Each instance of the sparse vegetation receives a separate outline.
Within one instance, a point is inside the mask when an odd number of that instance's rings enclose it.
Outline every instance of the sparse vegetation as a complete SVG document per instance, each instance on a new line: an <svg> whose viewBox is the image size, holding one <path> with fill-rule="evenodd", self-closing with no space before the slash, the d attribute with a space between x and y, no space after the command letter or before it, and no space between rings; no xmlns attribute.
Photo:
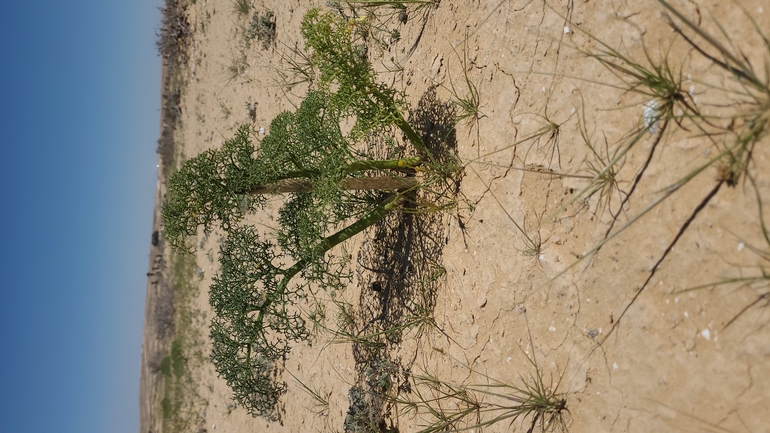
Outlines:
<svg viewBox="0 0 770 433"><path fill-rule="evenodd" d="M254 148L250 127L241 127L234 138L225 142L221 150L209 150L186 162L168 181L168 194L162 209L165 239L182 252L193 250L186 240L202 226L207 232L216 224L228 234L220 252L221 270L210 289L210 301L216 315L211 324L212 362L234 391L236 400L253 414L276 420L275 406L286 385L275 381L274 372L290 349L290 343L309 338L299 306L315 284L328 290L341 287L345 278L342 261L326 256L326 252L381 220L390 212L411 201L424 208L426 199L418 197L420 188L443 176L446 169L401 114L402 100L395 90L378 82L369 62L358 50L356 37L341 18L312 9L306 16L301 29L319 73L318 88L308 93L296 112L283 112L272 121L269 134ZM375 159L355 144L370 135L394 126L404 132L417 155L393 159ZM239 224L242 217L265 208L265 193L292 193L276 216L280 226L271 241L258 234L256 227ZM350 133L342 133L341 124L347 119L354 120ZM295 261L291 266L278 265L287 259ZM304 282L294 284L293 278L302 275Z"/></svg>
<svg viewBox="0 0 770 433"><path fill-rule="evenodd" d="M661 60L654 61L645 49L646 62L650 66L645 66L590 35L602 48L596 52L581 51L587 56L595 60L612 72L619 82L608 86L650 98L645 106L642 125L630 133L609 159L609 150L603 158L584 135L584 140L596 158L603 162L603 166L588 164L594 177L587 185L573 196L574 200L586 193L600 192L603 197L618 184L615 178L620 162L635 147L646 133L655 134L655 139L643 164L639 167L628 191L624 192L619 208L614 212L612 221L603 240L581 256L581 260L599 250L602 246L711 167L718 168L716 191L723 184L734 187L743 176L750 176L751 157L754 146L767 135L770 115L770 82L760 79L742 54L726 47L663 0L659 0L662 6L699 37L700 43L690 36L670 17L666 18L669 26L697 52L730 75L737 87L729 84L707 86L712 91L730 99L732 94L741 99L727 107L720 104L714 106L725 113L718 116L707 116L701 113L690 91L685 88L681 71L676 71L671 65L666 52ZM685 173L639 212L631 217L618 229L613 231L614 226L647 170L658 146L663 141L672 122L687 132L686 121L719 148L719 154L696 168ZM754 25L758 35L768 48L767 55L770 59L770 46L760 28ZM707 196L707 201L717 192L713 189ZM737 130L733 124L740 119L741 126ZM708 54L706 50L715 50L717 55ZM692 218L706 203L701 203ZM681 229L686 229L691 219Z"/></svg>
<svg viewBox="0 0 770 433"><path fill-rule="evenodd" d="M505 428L531 432L567 431L570 412L560 378L550 380L533 354L525 353L526 372L497 380L456 360L474 380L444 381L439 372L412 374L416 353L400 353L405 339L430 345L427 350L444 353L420 337L437 335L454 349L470 350L455 341L488 305L481 292L476 310L461 321L445 313L454 335L433 318L438 284L449 271L453 282L466 280L472 266L445 269L437 252L450 242L450 230L422 233L417 219L454 208L460 171L475 173L477 202L466 201L471 215L485 199L505 213L491 216L512 224L513 236L497 240L495 229L484 231L491 239L465 239L471 225L490 224L491 217L459 215L450 227L462 236L469 259L489 241L538 262L534 271L509 284L527 281L530 289L515 287L516 296L539 296L568 310L592 307L586 295L540 284L539 271L550 284L618 237L685 188L705 193L693 207L677 210L673 236L645 267L646 279L616 307L610 306L609 325L580 331L572 315L563 341L582 331L590 352L602 347L694 221L721 191L740 185L755 193L763 238L770 249L770 235L762 219L764 178L756 155L770 137L770 41L750 14L746 12L766 53L764 74L755 68L721 25L715 36L664 0L658 0L674 39L658 54L647 47L644 31L630 50L625 43L606 42L583 30L591 26L572 23L572 2L568 2L562 31L574 38L581 61L597 66L599 78L564 77L554 65L553 84L529 100L544 102L525 113L511 109L510 141L482 148L482 79L499 74L514 75L500 59L477 80L471 78L465 32L460 80L438 89L447 95L451 127L443 129L435 117L422 121L397 83L403 70L385 80L370 59L397 62L390 53L412 54L397 44L411 13L438 5L438 1L327 1L333 12L310 9L299 28L305 45L296 44L282 56L287 68L279 72L284 90L308 90L257 135L252 126L240 126L229 140L188 160L170 178L162 210L165 240L179 251L194 252L198 234L222 233L218 271L208 292L214 314L209 336L214 346L210 358L240 407L269 421L281 421L281 402L289 388L285 372L312 401L311 412L331 419L330 400L342 393L304 380L283 367L294 346L307 341L350 346L356 363L342 428L347 432L398 432L400 419L414 419L422 432L459 431ZM182 326L164 359L155 365L169 384L160 403L163 418L185 429L184 408L194 343L184 333L184 310L178 321ZM244 75L249 63L244 49L256 40L265 51L276 45L276 18L271 10L255 11L253 1L233 1L239 19L240 52L227 68L231 82ZM690 292L718 286L748 287L756 292L723 330L752 308L770 306L768 248L741 240L761 264L748 273L672 293ZM561 79L590 84L612 94L609 107L591 107L576 86L572 113L557 101ZM539 194L509 172L525 172L548 179L542 208L520 207L516 194ZM449 144L461 123L476 131L477 158L459 162ZM165 160L174 161L173 139L177 115L170 111L157 148ZM613 129L588 117L594 110L633 112ZM662 152L680 140L688 146L687 162L678 154L663 163ZM485 110L494 118L506 109L505 96ZM183 93L168 93L168 110L177 110ZM360 290L358 302L342 295L354 281ZM534 53L559 57L560 42ZM257 102L246 102L247 118L256 123ZM687 75L695 57L709 66L693 69L705 77ZM537 93L517 78L516 101L522 92ZM162 56L185 58L159 43ZM471 341L483 352L493 339ZM254 215L268 216L271 222L255 226ZM504 287L506 278L496 276L490 287ZM453 298L445 308L469 309ZM219 101L224 120L231 118L230 108ZM366 239L354 249L345 244L356 237ZM589 208L585 222L569 219ZM579 410L581 399L570 400L570 410ZM575 239L591 235L587 249ZM574 287L589 279L573 274ZM574 203L577 213L559 220ZM543 15L557 7L543 1ZM510 152L510 161L499 162L502 152ZM688 84L700 85L697 95Z"/></svg>
<svg viewBox="0 0 770 433"><path fill-rule="evenodd" d="M168 354L162 361L159 369L163 376L162 389L160 405L163 431L170 432L188 431L201 422L199 414L190 409L200 403L192 370L202 364L204 360L200 347L200 336L198 331L197 312L192 305L197 292L197 285L193 271L195 264L193 257L175 254L172 259L172 277L174 297L174 316L175 328Z"/></svg>
<svg viewBox="0 0 770 433"><path fill-rule="evenodd" d="M526 432L533 432L536 426L540 432L556 431L567 432L565 416L569 413L565 396L558 391L560 380L555 383L546 381L534 355L525 355L533 370L526 377L519 375L521 385L511 385L474 371L467 366L468 370L480 376L486 382L478 384L458 384L443 380L428 372L411 376L413 396L399 396L394 398L403 416L410 415L421 418L420 433L472 431L505 422L509 427L520 418L525 426L529 426Z"/></svg>
<svg viewBox="0 0 770 433"><path fill-rule="evenodd" d="M168 175L174 164L175 158L175 141L174 134L179 125L180 107L184 85L180 77L181 69L188 63L188 53L192 37L192 32L187 18L186 3L182 0L166 0L161 10L162 15L160 28L156 32L156 46L166 68L162 93L161 133L157 143L157 152L160 157L163 171Z"/></svg>
<svg viewBox="0 0 770 433"><path fill-rule="evenodd" d="M234 0L233 5L233 10L235 14L239 17L243 17L248 16L251 10L251 0Z"/></svg>
<svg viewBox="0 0 770 433"><path fill-rule="evenodd" d="M156 46L161 57L169 64L185 64L187 61L187 54L192 34L186 11L186 3L182 0L165 0L164 6L161 10L162 14L162 19L160 27L156 34Z"/></svg>
<svg viewBox="0 0 770 433"><path fill-rule="evenodd" d="M466 33L466 43L463 47L462 54L463 82L465 89L455 85L450 75L449 78L449 89L451 93L458 112L456 117L457 123L464 123L470 127L475 127L477 131L477 139L480 119L487 116L481 110L481 101L480 90L482 78L480 75L478 83L474 83L470 78L468 74L469 70L467 55L467 31Z"/></svg>
<svg viewBox="0 0 770 433"><path fill-rule="evenodd" d="M274 13L268 10L262 13L260 12L254 12L251 19L249 26L246 30L245 35L246 41L249 43L255 39L261 43L263 49L267 49L274 45L276 36L276 23Z"/></svg>

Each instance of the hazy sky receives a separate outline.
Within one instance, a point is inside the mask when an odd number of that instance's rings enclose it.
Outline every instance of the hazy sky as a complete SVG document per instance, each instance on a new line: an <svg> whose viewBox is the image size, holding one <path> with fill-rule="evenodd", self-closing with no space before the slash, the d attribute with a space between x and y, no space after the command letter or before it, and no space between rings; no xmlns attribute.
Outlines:
<svg viewBox="0 0 770 433"><path fill-rule="evenodd" d="M9 433L72 432L138 432L139 416L138 402L141 340L157 161L155 149L159 131L160 62L154 44L162 0L22 0L5 2L0 13L0 129L2 148L0 175L0 228L2 235L0 266L0 431Z"/></svg>

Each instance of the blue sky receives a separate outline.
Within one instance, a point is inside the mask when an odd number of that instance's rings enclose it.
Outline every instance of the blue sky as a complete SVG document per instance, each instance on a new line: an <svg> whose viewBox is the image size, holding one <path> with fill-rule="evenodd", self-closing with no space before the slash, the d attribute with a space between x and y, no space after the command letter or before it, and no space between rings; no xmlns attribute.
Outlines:
<svg viewBox="0 0 770 433"><path fill-rule="evenodd" d="M2 235L0 265L0 415L2 432L16 433L39 432L138 432L140 353L157 158L155 151L159 130L160 60L155 51L155 30L159 23L161 0L79 0L63 1L24 0L4 2L0 18L0 127L2 154L0 172L0 228Z"/></svg>

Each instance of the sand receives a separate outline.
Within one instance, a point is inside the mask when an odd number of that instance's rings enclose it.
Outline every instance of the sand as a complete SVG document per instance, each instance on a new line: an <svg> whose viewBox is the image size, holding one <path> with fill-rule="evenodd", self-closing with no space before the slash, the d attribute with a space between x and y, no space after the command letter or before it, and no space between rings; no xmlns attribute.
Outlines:
<svg viewBox="0 0 770 433"><path fill-rule="evenodd" d="M556 386L566 401L565 424L571 432L731 431L770 432L770 314L767 284L713 284L733 278L757 275L769 264L750 248L770 249L763 239L755 193L748 181L716 189L718 170L709 168L585 259L577 261L603 238L624 195L616 191L584 201L570 199L586 185L593 156L580 135L582 127L606 160L623 136L643 122L644 106L651 98L607 86L620 80L597 62L578 52L601 49L584 31L646 65L641 36L653 61L663 58L667 50L672 69L681 73L703 113L729 112L730 100L715 105L701 80L727 83L729 77L677 38L664 21L657 2L595 1L553 2L555 12L538 1L442 1L422 19L415 13L401 29L401 40L388 51L372 54L375 60L398 58L404 70L382 75L384 80L405 91L414 108L434 93L438 104L452 101L450 79L461 94L464 90L463 50L467 50L467 75L479 88L483 118L456 126L456 152L466 164L455 209L421 218L415 242L441 239L429 252L446 271L435 283L435 326L416 338L411 333L389 351L395 383L403 380L404 367L416 375L426 371L446 381L461 384L486 382L488 377L518 386L535 371L530 361L535 359L546 383ZM231 0L199 0L187 8L194 31L176 140L178 154L189 158L230 138L240 123L266 129L273 117L302 99L302 85L287 93L281 88L282 57L299 39L299 24L308 7L322 2L264 0L254 3L252 11L272 10L276 16L277 42L269 48L243 46L243 33L249 18L237 16ZM198 290L188 307L196 312L197 345L187 364L192 399L184 405L195 431L252 432L343 431L350 387L362 376L361 351L350 344L327 344L331 335L321 332L312 345L296 344L286 362L285 370L328 399L328 410L316 416L312 397L288 374L281 376L289 385L280 423L251 417L243 408L233 407L229 389L206 360L209 348L207 325L212 315L206 291L217 268L218 236L208 236L196 256ZM670 128L614 227L619 229L662 195L661 191L719 153L715 145L685 123ZM164 375L158 371L174 334L158 324L164 312L163 284L169 281L170 250L161 241L152 251L142 375L142 431L164 432L161 405ZM715 16L759 70L769 59L747 18L731 2L695 1L673 3L713 32ZM345 296L363 318L372 307L372 284L383 279L365 270L377 247L373 229L345 245L357 274ZM657 135L643 133L637 147L624 158L618 174L620 191L628 192ZM753 169L760 194L770 197L769 149L767 136L755 150ZM404 432L416 431L425 420L391 408L384 421ZM770 8L764 0L741 1L766 33L770 33ZM560 124L557 149L545 134L540 141L514 144L550 123ZM493 424L483 431L528 431L532 418ZM530 252L518 225L543 242L541 250ZM157 194L165 193L162 175ZM563 21L570 5L570 23ZM242 70L231 71L243 59Z"/></svg>

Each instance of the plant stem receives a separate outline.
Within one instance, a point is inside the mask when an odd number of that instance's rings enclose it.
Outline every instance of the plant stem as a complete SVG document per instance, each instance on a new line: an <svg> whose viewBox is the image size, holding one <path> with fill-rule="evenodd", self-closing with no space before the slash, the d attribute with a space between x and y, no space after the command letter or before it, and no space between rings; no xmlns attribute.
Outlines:
<svg viewBox="0 0 770 433"><path fill-rule="evenodd" d="M349 191L356 190L379 190L384 191L406 189L412 188L418 185L417 179L410 177L376 176L378 177L347 178L339 182L340 189ZM249 194L277 194L303 192L312 191L314 183L311 179L296 178L294 179L288 179L268 185L260 185L249 190Z"/></svg>
<svg viewBox="0 0 770 433"><path fill-rule="evenodd" d="M401 194L391 194L379 205L354 223L319 241L313 249L311 255L300 260L283 272L283 278L275 291L270 294L260 308L259 315L257 319L257 323L261 324L268 306L283 295L290 280L309 265L315 259L321 256L334 247L346 240L351 238L379 221L383 218L394 208L400 203Z"/></svg>
<svg viewBox="0 0 770 433"><path fill-rule="evenodd" d="M298 170L289 172L277 178L273 183L255 186L243 193L250 194L272 194L308 191L313 189L312 171L306 170ZM340 181L340 187L345 190L393 190L411 188L417 185L417 181L411 178L380 176L361 178L348 178ZM423 162L420 156L400 159L390 160L365 160L353 162L347 166L346 173L355 173L369 170L392 171L411 173L415 173L415 168Z"/></svg>
<svg viewBox="0 0 770 433"><path fill-rule="evenodd" d="M407 137L419 153L423 156L430 157L430 153L422 138L411 126L404 118L401 113L393 104L392 99L387 96L383 93L375 86L371 86L370 91L377 101L384 104L388 104L388 108L393 118L394 123Z"/></svg>
<svg viewBox="0 0 770 433"><path fill-rule="evenodd" d="M405 169L412 169L418 166L422 163L422 159L419 157L412 157L395 160L369 160L357 161L349 165L346 172L350 173L367 170L392 170L399 171Z"/></svg>

